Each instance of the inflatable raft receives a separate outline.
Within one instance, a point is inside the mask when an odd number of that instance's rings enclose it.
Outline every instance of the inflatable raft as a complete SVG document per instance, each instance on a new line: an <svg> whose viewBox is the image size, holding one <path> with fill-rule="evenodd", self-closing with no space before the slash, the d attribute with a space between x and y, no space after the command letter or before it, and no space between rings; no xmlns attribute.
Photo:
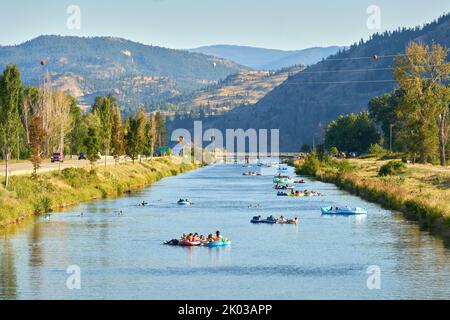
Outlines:
<svg viewBox="0 0 450 320"><path fill-rule="evenodd" d="M276 224L277 222L277 220L275 219L265 218L267 219L261 219L260 217L256 216L252 218L250 222L256 224L262 223L269 224Z"/></svg>
<svg viewBox="0 0 450 320"><path fill-rule="evenodd" d="M325 207L321 208L321 210L322 214L341 215L350 215L367 214L367 210L365 208L355 207L357 208L343 207L336 207L328 206L330 207Z"/></svg>
<svg viewBox="0 0 450 320"><path fill-rule="evenodd" d="M183 240L179 241L178 245L183 246L200 246L202 243L200 241L196 241L192 242L186 240Z"/></svg>
<svg viewBox="0 0 450 320"><path fill-rule="evenodd" d="M221 240L212 242L207 242L209 243L204 244L204 246L209 247L220 247L227 246L231 245L231 241L226 239Z"/></svg>

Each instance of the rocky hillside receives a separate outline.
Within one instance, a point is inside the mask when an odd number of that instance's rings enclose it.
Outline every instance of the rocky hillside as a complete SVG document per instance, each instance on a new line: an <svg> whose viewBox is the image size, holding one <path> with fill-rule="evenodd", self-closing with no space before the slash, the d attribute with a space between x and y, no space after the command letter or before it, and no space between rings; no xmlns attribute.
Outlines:
<svg viewBox="0 0 450 320"><path fill-rule="evenodd" d="M154 46L150 46L119 38L103 37L86 38L82 37L42 36L16 46L6 46L0 47L0 68L4 68L8 63L15 63L19 65L24 81L31 86L40 83L45 70L49 71L54 84L65 89L78 98L81 103L92 103L93 97L99 94L114 92L119 97L122 103L131 106L143 103L150 103L195 90L210 84L214 84L232 74L250 69L224 59L181 50L175 50ZM40 61L45 61L45 66L40 66Z"/></svg>
<svg viewBox="0 0 450 320"><path fill-rule="evenodd" d="M207 115L221 114L229 111L239 106L255 104L268 93L283 82L289 77L305 69L300 66L295 66L277 71L244 71L229 76L218 84L209 86L189 94L180 96L166 101L166 102L175 106L176 110L185 112L196 111L202 109Z"/></svg>

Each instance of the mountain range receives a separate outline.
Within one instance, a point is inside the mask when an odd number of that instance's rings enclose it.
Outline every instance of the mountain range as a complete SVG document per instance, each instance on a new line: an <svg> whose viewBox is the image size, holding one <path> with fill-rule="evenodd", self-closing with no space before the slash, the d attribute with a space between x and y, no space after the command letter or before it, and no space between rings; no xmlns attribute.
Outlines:
<svg viewBox="0 0 450 320"><path fill-rule="evenodd" d="M192 91L217 82L234 73L251 69L228 60L203 54L154 46L145 45L120 38L101 37L41 36L16 46L0 46L0 67L4 68L7 64L14 63L19 65L24 82L29 85L36 85L40 83L46 69L50 73L53 84L66 90L78 99L80 103L91 104L97 95L112 93L116 95L121 103L129 106L156 102L161 100ZM45 62L44 66L40 65L41 61Z"/></svg>
<svg viewBox="0 0 450 320"><path fill-rule="evenodd" d="M408 44L412 41L416 41L428 44L435 42L450 48L450 14L446 14L437 20L422 27L410 28L400 28L396 30L373 35L369 40L356 43L346 50L341 51L325 60L318 63L290 77L280 85L270 92L254 105L237 108L223 115L210 117L205 120L203 125L204 129L212 127L220 129L233 128L280 129L280 151L298 151L301 145L305 143L312 144L313 140L319 142L328 123L340 115L367 110L367 103L373 97L392 91L395 86L391 69L394 64L394 57L399 54L403 54ZM375 54L378 58L374 59Z"/></svg>
<svg viewBox="0 0 450 320"><path fill-rule="evenodd" d="M227 45L211 45L188 50L191 52L201 53L218 57L233 61L239 64L247 66L257 70L276 70L295 65L301 65L305 66L314 64L329 56L334 54L345 47L334 46L309 48L302 50L294 50L290 51L273 49L260 48L247 46Z"/></svg>

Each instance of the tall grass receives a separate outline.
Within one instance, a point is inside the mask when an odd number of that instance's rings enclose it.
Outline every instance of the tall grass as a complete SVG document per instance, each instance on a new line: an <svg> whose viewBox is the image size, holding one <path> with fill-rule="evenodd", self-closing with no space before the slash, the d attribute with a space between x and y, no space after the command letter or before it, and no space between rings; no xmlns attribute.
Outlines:
<svg viewBox="0 0 450 320"><path fill-rule="evenodd" d="M43 174L30 176L11 176L8 188L0 187L0 227L17 222L32 214L41 214L57 210L83 202L95 199L120 196L124 193L140 189L167 176L172 176L199 167L194 164L181 164L172 162L169 158L158 158L140 163L131 163L112 165L105 168L101 167L94 170L87 170L83 168L68 168L61 171L55 171Z"/></svg>

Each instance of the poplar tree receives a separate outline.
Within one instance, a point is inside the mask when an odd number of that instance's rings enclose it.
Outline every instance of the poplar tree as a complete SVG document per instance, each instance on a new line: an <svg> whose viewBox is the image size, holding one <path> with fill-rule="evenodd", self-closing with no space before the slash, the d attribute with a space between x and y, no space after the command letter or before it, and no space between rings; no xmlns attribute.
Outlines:
<svg viewBox="0 0 450 320"><path fill-rule="evenodd" d="M5 163L5 186L7 187L9 178L8 167L12 146L15 145L20 126L19 107L21 95L22 85L19 68L15 65L8 65L4 71L3 75L0 78L0 142Z"/></svg>

